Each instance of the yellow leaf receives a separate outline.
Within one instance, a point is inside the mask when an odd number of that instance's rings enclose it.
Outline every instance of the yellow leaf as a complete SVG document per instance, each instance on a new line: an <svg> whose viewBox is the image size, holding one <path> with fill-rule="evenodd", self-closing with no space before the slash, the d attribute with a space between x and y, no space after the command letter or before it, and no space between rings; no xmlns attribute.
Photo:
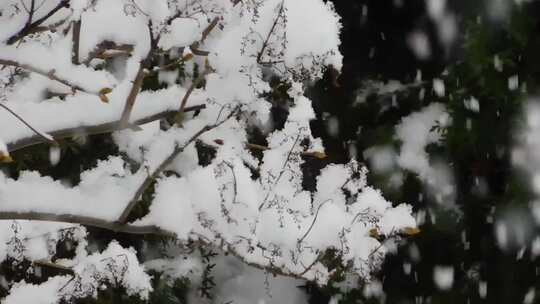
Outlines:
<svg viewBox="0 0 540 304"><path fill-rule="evenodd" d="M375 238L379 238L380 236L380 235L377 229L375 228L373 228L369 230L369 236Z"/></svg>
<svg viewBox="0 0 540 304"><path fill-rule="evenodd" d="M313 156L318 159L323 159L327 158L327 155L323 152L315 151L317 152L313 152Z"/></svg>
<svg viewBox="0 0 540 304"><path fill-rule="evenodd" d="M182 57L182 61L186 62L192 59L195 56L191 53L189 53L187 54Z"/></svg>
<svg viewBox="0 0 540 304"><path fill-rule="evenodd" d="M105 95L108 94L112 92L112 89L110 88L105 87L107 88L102 88L99 92L100 96L101 94Z"/></svg>
<svg viewBox="0 0 540 304"><path fill-rule="evenodd" d="M12 157L8 154L5 154L0 152L0 163L9 163L13 162L13 161Z"/></svg>
<svg viewBox="0 0 540 304"><path fill-rule="evenodd" d="M403 233L406 235L411 236L419 234L422 231L418 228L414 227L407 227L403 229Z"/></svg>
<svg viewBox="0 0 540 304"><path fill-rule="evenodd" d="M99 96L100 100L105 103L109 103L109 101L108 97L104 94L101 94L100 92Z"/></svg>
<svg viewBox="0 0 540 304"><path fill-rule="evenodd" d="M108 94L112 92L112 90L113 89L105 87L107 88L102 88L99 92L99 97L101 101L105 103L109 103L109 98L105 95Z"/></svg>

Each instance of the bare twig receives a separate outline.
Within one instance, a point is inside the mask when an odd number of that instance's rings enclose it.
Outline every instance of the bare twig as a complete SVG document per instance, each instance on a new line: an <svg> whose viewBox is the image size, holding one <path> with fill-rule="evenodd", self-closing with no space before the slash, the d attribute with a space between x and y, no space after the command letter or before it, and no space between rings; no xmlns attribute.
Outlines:
<svg viewBox="0 0 540 304"><path fill-rule="evenodd" d="M271 188L267 193L263 201L259 206L258 210L261 211L265 205L267 201L274 189L278 182L279 182L285 171L285 169L289 161L294 149L296 145L299 140L301 134L299 133L296 138L287 155L286 159L278 176L273 183L272 187Z"/></svg>
<svg viewBox="0 0 540 304"><path fill-rule="evenodd" d="M119 130L120 121L113 121L97 125L85 126L80 126L52 131L48 133L54 138L57 139L70 138L75 136L100 134L109 133ZM17 140L16 142L7 143L8 151L12 152L27 147L49 141L38 135ZM154 121L169 117L173 117L177 112L167 110L153 115L136 120L133 124L136 125L142 125ZM204 110L205 105L197 105L185 108L184 112Z"/></svg>
<svg viewBox="0 0 540 304"><path fill-rule="evenodd" d="M321 253L317 255L317 256L311 264L307 267L305 269L302 273L298 274L301 276L304 276L308 271L312 269L314 265L316 265L317 262L319 262L323 255Z"/></svg>
<svg viewBox="0 0 540 304"><path fill-rule="evenodd" d="M25 26L30 26L32 22L33 17L35 10L35 0L31 0L31 4L28 13L29 14L27 22Z"/></svg>
<svg viewBox="0 0 540 304"><path fill-rule="evenodd" d="M142 87L143 81L145 77L145 64L141 63L138 71L128 96L126 100L125 106L120 120L120 127L123 128L127 127L131 114L133 108L138 94Z"/></svg>
<svg viewBox="0 0 540 304"><path fill-rule="evenodd" d="M89 65L92 60L96 58L103 59L107 59L122 55L129 55L133 50L133 46L128 44L117 45L113 42L109 41L104 41L97 46L94 50L89 53L87 57L83 62L85 65Z"/></svg>
<svg viewBox="0 0 540 304"><path fill-rule="evenodd" d="M53 145L57 145L57 143L54 139L54 137L50 136L50 135L40 131L35 128L19 115L2 103L0 103L0 107L4 108L7 111L15 117L24 124L36 134L38 138L44 142L47 142Z"/></svg>
<svg viewBox="0 0 540 304"><path fill-rule="evenodd" d="M28 64L20 63L16 61L10 60L0 59L0 65L11 66L21 68L41 75L65 85L71 88L72 92L79 91L91 94L97 94L93 92L90 92L79 86L65 79L59 77L55 74L55 70L46 71Z"/></svg>
<svg viewBox="0 0 540 304"><path fill-rule="evenodd" d="M257 63L262 63L262 55L263 57L265 51L268 46L269 41L275 29L284 10L284 1L282 1L280 5L280 8L276 17L272 25L270 30L267 35L259 52L256 59Z"/></svg>
<svg viewBox="0 0 540 304"><path fill-rule="evenodd" d="M60 265L49 261L43 260L37 260L33 262L34 265L39 267L50 268L54 269L62 273L67 274L73 275L75 274L72 268Z"/></svg>
<svg viewBox="0 0 540 304"><path fill-rule="evenodd" d="M303 242L303 241L308 235L314 226L316 221L318 217L319 212L323 205L332 200L330 199L329 199L321 203L317 209L316 213L312 222L309 228L308 229L304 234L298 241L299 244Z"/></svg>
<svg viewBox="0 0 540 304"><path fill-rule="evenodd" d="M72 63L75 64L79 64L79 55L80 41L81 23L81 19L80 19L76 21L75 20L73 25L72 40Z"/></svg>
<svg viewBox="0 0 540 304"><path fill-rule="evenodd" d="M305 270L300 273L292 272L274 265L271 263L268 265L259 264L247 259L235 249L235 245L232 244L220 236L219 235L215 236L215 241L213 242L206 237L200 234L192 233L191 239L194 239L199 246L210 246L214 243L221 244L219 247L227 253L233 256L241 261L245 264L252 267L262 270L266 271L274 275L278 275L300 279L306 279L302 276L308 272ZM311 268L317 263L312 263L314 264L307 268Z"/></svg>
<svg viewBox="0 0 540 304"><path fill-rule="evenodd" d="M193 54L197 55L198 56L208 56L210 52L206 51L203 51L199 49L200 46L206 39L212 31L217 25L219 21L219 17L215 17L203 31L201 34L201 39L198 41L193 42L190 46L189 46Z"/></svg>
<svg viewBox="0 0 540 304"><path fill-rule="evenodd" d="M191 137L181 146L177 144L171 154L155 169L153 173L149 175L139 187L136 191L133 197L124 210L119 218L117 222L121 224L125 224L126 223L131 212L139 200L139 198L160 174L173 162L176 157L184 151L186 147L192 143L203 134L209 131L218 127L227 121L236 114L239 110L233 110L226 118L219 122L215 124L211 125L207 125L201 129L197 132Z"/></svg>
<svg viewBox="0 0 540 304"><path fill-rule="evenodd" d="M204 80L205 76L209 74L212 70L208 67L206 67L204 71L194 80L184 95L182 99L181 104L179 110L179 115L182 115L184 112L189 98L197 86L198 87Z"/></svg>
<svg viewBox="0 0 540 304"><path fill-rule="evenodd" d="M61 9L69 6L69 0L62 0L50 11L45 15L39 19L33 22L27 22L23 28L17 33L13 35L7 40L7 45L11 45L18 41L24 37L32 32L34 28L36 28ZM29 10L30 15L29 21L31 21L33 14L34 9ZM34 3L32 0L32 7Z"/></svg>
<svg viewBox="0 0 540 304"><path fill-rule="evenodd" d="M159 228L155 226L142 226L126 225L108 221L102 219L78 215L66 214L58 214L42 212L12 212L0 211L0 220L27 220L42 221L57 222L79 224L85 226L100 228L120 233L135 234L150 234L174 237L174 233Z"/></svg>
<svg viewBox="0 0 540 304"><path fill-rule="evenodd" d="M316 151L303 151L299 153L303 156L314 157L320 159L326 158L326 154L322 152ZM266 146L255 144L250 143L246 143L246 147L250 149L263 151L270 150L270 148Z"/></svg>
<svg viewBox="0 0 540 304"><path fill-rule="evenodd" d="M133 82L129 95L128 95L120 121L120 127L125 128L129 125L129 121L131 114L133 108L137 97L142 87L144 79L146 75L146 71L145 71L148 67L156 49L157 48L160 37L154 37L154 35L151 20L148 23L148 28L150 39L150 49L148 53L144 59L140 62L139 69Z"/></svg>

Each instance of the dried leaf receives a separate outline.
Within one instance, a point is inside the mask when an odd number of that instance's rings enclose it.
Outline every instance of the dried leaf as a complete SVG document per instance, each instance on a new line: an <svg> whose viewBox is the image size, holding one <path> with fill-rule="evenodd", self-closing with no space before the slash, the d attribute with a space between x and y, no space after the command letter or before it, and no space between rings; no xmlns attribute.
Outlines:
<svg viewBox="0 0 540 304"><path fill-rule="evenodd" d="M414 227L407 227L402 230L403 234L410 236L416 235L420 233L422 231L418 228Z"/></svg>
<svg viewBox="0 0 540 304"><path fill-rule="evenodd" d="M112 89L110 88L105 87L107 88L102 88L99 92L99 94L104 94L102 95L108 94L112 92Z"/></svg>
<svg viewBox="0 0 540 304"><path fill-rule="evenodd" d="M100 100L104 103L109 103L109 101L108 97L104 94L101 94L100 92L99 96Z"/></svg>
<svg viewBox="0 0 540 304"><path fill-rule="evenodd" d="M193 53L188 53L182 57L182 61L186 62L190 60L194 57Z"/></svg>
<svg viewBox="0 0 540 304"><path fill-rule="evenodd" d="M369 230L369 235L370 237L378 239L380 236L380 235L377 229L375 228L373 228Z"/></svg>
<svg viewBox="0 0 540 304"><path fill-rule="evenodd" d="M313 152L313 156L318 159L323 159L327 158L327 155L323 152L315 151L317 152Z"/></svg>
<svg viewBox="0 0 540 304"><path fill-rule="evenodd" d="M108 94L112 92L112 90L113 89L105 87L107 88L102 88L99 92L99 97L101 101L105 103L109 103L109 98L105 95Z"/></svg>
<svg viewBox="0 0 540 304"><path fill-rule="evenodd" d="M13 161L12 157L8 154L3 154L5 153L0 152L0 163L9 163L13 162Z"/></svg>

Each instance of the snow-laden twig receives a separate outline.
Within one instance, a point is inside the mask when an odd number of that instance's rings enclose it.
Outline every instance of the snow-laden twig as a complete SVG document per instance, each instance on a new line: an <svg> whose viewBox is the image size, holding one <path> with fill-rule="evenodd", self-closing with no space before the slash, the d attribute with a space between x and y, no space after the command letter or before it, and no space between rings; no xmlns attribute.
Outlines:
<svg viewBox="0 0 540 304"><path fill-rule="evenodd" d="M7 40L7 44L11 45L18 41L27 35L33 32L33 30L43 23L57 12L63 8L69 7L70 0L62 0L52 9L46 14L44 16L33 22L31 22L33 14L35 10L32 8L29 12L29 20L30 22L26 23L24 27L18 32L13 35Z"/></svg>
<svg viewBox="0 0 540 304"><path fill-rule="evenodd" d="M211 125L207 125L201 129L197 132L191 137L181 146L177 144L172 153L155 169L153 173L149 175L139 187L130 201L118 219L118 223L125 224L132 210L138 202L139 198L159 175L173 162L176 157L180 154L192 143L202 135L207 132L220 126L227 121L232 117L238 113L239 109L233 109L228 116L221 121Z"/></svg>
<svg viewBox="0 0 540 304"><path fill-rule="evenodd" d="M107 221L99 218L68 214L60 214L41 212L16 212L0 211L0 220L18 220L41 221L56 222L78 224L85 226L94 227L109 230L114 232L132 234L150 234L174 237L174 233L161 229L155 226L140 226L120 224L116 222Z"/></svg>
<svg viewBox="0 0 540 304"><path fill-rule="evenodd" d="M109 133L119 130L120 121L116 121L108 122L101 124L86 126L80 126L69 128L61 129L49 132L50 136L58 140L61 139L84 135L93 135ZM15 142L7 143L8 150L10 152L34 145L43 143L49 141L41 136L37 135L20 139ZM173 117L177 112L167 110L162 112L139 119L133 122L134 125L142 125L154 121L169 117ZM184 108L184 112L198 111L204 109L206 105L195 105Z"/></svg>
<svg viewBox="0 0 540 304"><path fill-rule="evenodd" d="M75 84L70 81L60 77L56 75L55 70L46 71L28 64L20 63L16 61L12 60L2 59L0 57L0 65L17 67L46 77L50 79L58 82L71 88L72 92L79 91L91 94L97 95L98 93L89 91L85 89L80 86Z"/></svg>
<svg viewBox="0 0 540 304"><path fill-rule="evenodd" d="M35 128L29 123L19 115L2 103L0 103L0 107L4 108L7 111L15 117L24 124L35 133L38 139L42 142L47 142L53 145L57 145L57 143L54 138L54 137L50 135ZM8 145L8 149L9 151L9 147Z"/></svg>

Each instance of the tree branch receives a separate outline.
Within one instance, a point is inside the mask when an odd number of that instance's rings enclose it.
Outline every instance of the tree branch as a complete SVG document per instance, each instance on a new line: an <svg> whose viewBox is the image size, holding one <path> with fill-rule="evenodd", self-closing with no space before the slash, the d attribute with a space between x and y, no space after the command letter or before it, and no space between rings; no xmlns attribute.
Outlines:
<svg viewBox="0 0 540 304"><path fill-rule="evenodd" d="M233 110L227 117L220 122L212 125L207 125L201 129L197 132L191 137L181 146L177 144L174 149L172 153L155 169L153 173L146 178L136 191L133 197L124 210L118 220L118 223L123 224L127 223L128 218L132 210L135 206L139 200L139 198L159 175L173 162L175 158L185 150L185 148L195 141L199 137L203 134L207 132L220 126L237 113L237 110Z"/></svg>
<svg viewBox="0 0 540 304"><path fill-rule="evenodd" d="M138 234L150 234L174 237L174 233L167 231L155 226L140 226L119 224L118 222L112 222L97 218L67 214L58 214L42 212L12 212L0 211L0 220L27 220L69 223L109 230L119 233Z"/></svg>
<svg viewBox="0 0 540 304"><path fill-rule="evenodd" d="M51 262L44 260L37 260L33 262L33 265L38 267L49 268L54 269L64 274L74 275L75 274L72 268L64 266Z"/></svg>
<svg viewBox="0 0 540 304"><path fill-rule="evenodd" d="M128 127L131 114L133 108L137 97L142 88L143 82L146 75L145 69L147 68L157 47L160 37L154 37L152 25L152 21L148 21L148 28L150 39L150 48L145 58L140 62L139 69L134 80L130 91L125 104L120 121L120 127L124 128Z"/></svg>
<svg viewBox="0 0 540 304"><path fill-rule="evenodd" d="M8 107L2 103L0 103L0 107L4 108L7 111L15 117L24 124L35 133L38 138L43 142L47 142L53 145L57 145L57 143L51 135L45 133L38 130L31 125L24 119Z"/></svg>
<svg viewBox="0 0 540 304"><path fill-rule="evenodd" d="M89 53L87 57L83 62L85 65L89 65L94 58L105 59L113 58L113 57L121 55L129 55L133 50L133 46L128 44L117 45L113 42L109 41L104 41L97 45L97 46L94 50Z"/></svg>
<svg viewBox="0 0 540 304"><path fill-rule="evenodd" d="M327 157L325 153L317 151L303 151L299 153L303 156L312 157L319 159L323 159ZM260 145L258 144L246 143L246 147L250 149L263 151L270 150L270 148L266 146Z"/></svg>
<svg viewBox="0 0 540 304"><path fill-rule="evenodd" d="M279 21L280 17L284 10L284 3L282 0L280 8L276 17L271 27L270 31L269 31L265 40L258 54L256 60L258 64L262 63L262 57L268 45L270 39Z"/></svg>
<svg viewBox="0 0 540 304"><path fill-rule="evenodd" d="M179 109L178 115L182 115L185 111L186 106L188 100L195 88L201 84L204 79L205 76L209 74L211 70L209 67L205 67L205 69L192 83L186 92L183 98L182 97L181 105Z"/></svg>
<svg viewBox="0 0 540 304"><path fill-rule="evenodd" d="M125 128L128 126L131 113L135 103L137 97L142 87L145 76L145 64L141 61L139 68L132 86L127 98L122 115L120 121L120 127Z"/></svg>
<svg viewBox="0 0 540 304"><path fill-rule="evenodd" d="M95 95L97 93L90 92L77 85L72 83L69 81L59 77L55 74L55 70L45 71L39 68L31 66L32 65L20 63L16 61L10 60L0 59L0 65L18 67L41 75L65 85L71 88L72 92L79 91Z"/></svg>
<svg viewBox="0 0 540 304"><path fill-rule="evenodd" d="M50 11L46 15L39 19L31 23L28 22L19 32L13 35L7 40L7 45L11 45L18 41L33 31L33 29L37 27L61 9L65 7L69 7L69 0L62 0ZM29 22L33 15L33 10L30 10L30 15Z"/></svg>
<svg viewBox="0 0 540 304"><path fill-rule="evenodd" d="M219 17L215 17L203 31L201 35L201 39L198 41L193 42L190 46L191 51L192 50L193 54L201 56L206 56L210 53L208 52L199 50L199 46L203 43L212 31L217 25L219 21Z"/></svg>
<svg viewBox="0 0 540 304"><path fill-rule="evenodd" d="M47 133L56 139L71 138L71 137L83 135L92 135L110 133L119 130L120 121L114 121L97 125L85 126L80 126L72 128L67 128L54 131ZM36 134L35 136L24 138L11 143L7 143L8 151L12 152L30 146L43 143L49 141ZM176 115L177 111L171 111L167 110L150 116L139 119L134 122L135 125L140 125ZM198 111L204 109L206 105L194 105L196 106L187 107L183 112L194 111Z"/></svg>
<svg viewBox="0 0 540 304"><path fill-rule="evenodd" d="M0 220L18 220L41 221L69 223L109 230L117 233L121 233L141 235L155 235L173 238L177 238L174 232L163 229L156 226L138 226L127 224L120 224L117 222L111 222L96 218L65 214L61 215L49 213L31 212L0 212ZM268 266L261 265L247 260L233 248L235 247L222 239L220 239L225 246L220 247L226 252L237 258L247 265L279 275L301 279L304 279L303 276L318 260L308 267L301 273L295 273L282 269L271 264ZM69 272L70 268L64 269L63 266L49 262L40 260L33 263L39 266L50 267ZM209 246L213 246L213 244L200 235L193 234L193 239L203 245Z"/></svg>
<svg viewBox="0 0 540 304"><path fill-rule="evenodd" d="M81 24L81 19L80 19L76 21L75 20L73 25L72 40L72 63L77 65L80 64L79 57L80 40Z"/></svg>

